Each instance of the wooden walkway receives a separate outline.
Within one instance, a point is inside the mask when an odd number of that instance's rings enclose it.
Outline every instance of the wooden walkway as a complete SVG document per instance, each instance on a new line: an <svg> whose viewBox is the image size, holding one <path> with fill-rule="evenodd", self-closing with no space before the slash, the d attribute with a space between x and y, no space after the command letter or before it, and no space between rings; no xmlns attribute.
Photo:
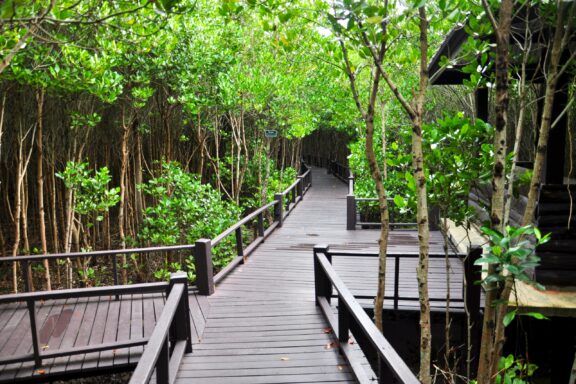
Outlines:
<svg viewBox="0 0 576 384"><path fill-rule="evenodd" d="M177 383L302 383L325 382L356 382L349 366L338 353L336 340L314 300L313 246L326 243L335 249L365 251L375 251L379 232L372 230L347 231L345 206L347 189L345 185L321 169L314 169L312 186L298 208L285 220L283 227L275 232L251 255L246 264L240 266L223 280L216 288L215 294L208 298L210 309L204 334L199 343L193 345L194 353L184 356L177 378ZM355 294L369 295L374 293L376 274L376 258L334 257L334 265ZM390 252L417 252L417 238L414 232L396 231L391 234ZM403 268L402 289L416 292L415 268L411 259ZM434 252L442 252L442 238L437 232L432 235L431 247ZM445 279L440 276L433 286L445 293ZM462 273L461 265L456 265L453 274ZM458 287L454 286L461 298L461 274ZM415 309L416 302L408 303Z"/></svg>
<svg viewBox="0 0 576 384"><path fill-rule="evenodd" d="M43 351L56 351L70 348L91 346L119 341L145 341L151 334L164 306L164 294L122 295L118 301L111 296L62 300L48 300L42 303L38 303L36 308L39 340ZM143 351L143 346L82 354L43 360L43 367L35 370L34 361L0 365L0 383L25 382L41 383L43 377L54 379L74 376L81 377L97 373L123 371L131 369L136 366ZM25 303L20 304L9 304L0 306L0 359L33 352L29 318ZM207 298L193 294L189 295L193 341L197 342L205 324L204 314L207 310Z"/></svg>
<svg viewBox="0 0 576 384"><path fill-rule="evenodd" d="M215 294L208 297L191 294L189 298L194 352L184 356L176 379L178 383L279 383L355 382L355 376L339 352L336 340L315 302L312 248L319 244L328 244L332 249L375 252L379 233L375 230L346 231L346 186L322 169L313 169L313 184L299 205L276 231L252 253L245 264L240 265L217 285ZM141 346L43 360L43 369L34 369L34 362L0 365L0 383L21 381L36 382L73 375L77 377L132 369L136 364L163 308L165 298L163 294L122 295L119 301L110 296L70 299L65 302L54 300L37 303L37 322L41 347L50 351L122 341L142 341ZM0 359L31 353L32 344L26 304L0 304ZM376 285L377 258L335 256L332 263L354 295L373 296ZM416 232L393 231L390 236L389 253L418 253ZM416 296L415 259L402 260L400 294ZM432 264L430 280L432 296L444 297L446 289L445 266L441 259ZM461 297L462 266L457 262L452 268L452 297ZM433 233L430 242L432 252L442 253L442 239L439 233ZM390 269L388 292L392 292L393 268ZM416 310L417 302L401 303ZM363 303L369 305L371 300L365 299Z"/></svg>

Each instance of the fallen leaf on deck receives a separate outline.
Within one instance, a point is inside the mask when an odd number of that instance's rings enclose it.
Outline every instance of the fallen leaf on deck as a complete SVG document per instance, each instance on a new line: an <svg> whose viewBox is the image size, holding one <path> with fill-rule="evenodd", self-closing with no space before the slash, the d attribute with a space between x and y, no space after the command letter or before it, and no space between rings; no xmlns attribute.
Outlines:
<svg viewBox="0 0 576 384"><path fill-rule="evenodd" d="M332 343L329 343L325 345L325 349L329 349L337 347L339 345L335 342L330 342Z"/></svg>
<svg viewBox="0 0 576 384"><path fill-rule="evenodd" d="M337 366L338 370L342 371L343 369L344 368L340 365Z"/></svg>
<svg viewBox="0 0 576 384"><path fill-rule="evenodd" d="M352 345L355 344L355 341L351 339L349 339L348 344Z"/></svg>
<svg viewBox="0 0 576 384"><path fill-rule="evenodd" d="M42 348L43 351L49 348L49 345L43 345Z"/></svg>
<svg viewBox="0 0 576 384"><path fill-rule="evenodd" d="M282 361L286 361L291 360L287 357L281 357L280 360Z"/></svg>
<svg viewBox="0 0 576 384"><path fill-rule="evenodd" d="M329 327L328 328L324 328L323 331L323 333L327 334L331 334L333 333L333 329Z"/></svg>
<svg viewBox="0 0 576 384"><path fill-rule="evenodd" d="M36 374L43 375L46 373L44 369L39 369L36 371L38 373Z"/></svg>

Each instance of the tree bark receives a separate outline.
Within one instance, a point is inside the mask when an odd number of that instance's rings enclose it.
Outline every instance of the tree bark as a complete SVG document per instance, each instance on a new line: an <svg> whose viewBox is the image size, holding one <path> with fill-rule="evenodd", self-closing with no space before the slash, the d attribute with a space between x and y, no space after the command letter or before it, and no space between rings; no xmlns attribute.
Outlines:
<svg viewBox="0 0 576 384"><path fill-rule="evenodd" d="M522 221L522 225L527 225L532 223L537 202L539 189L546 157L548 140L551 127L554 96L560 75L559 66L562 52L570 40L573 27L572 22L574 18L576 10L576 1L572 1L571 7L567 21L568 21L566 29L563 28L566 14L565 8L562 6L562 2L558 2L557 16L548 69L547 71L544 103L541 122L539 130L539 136L534 163L533 171L527 203Z"/></svg>
<svg viewBox="0 0 576 384"><path fill-rule="evenodd" d="M505 194L505 161L507 148L506 141L507 112L508 108L508 58L510 31L513 8L513 0L503 0L500 6L498 22L494 19L490 6L483 0L483 5L492 23L497 42L496 53L496 120L494 138L494 161L492 183L491 217L491 227L502 232L504 218ZM493 382L491 372L496 325L496 321L503 321L496 318L495 301L498 295L497 288L494 284L488 284L486 288L485 304L478 371L478 384L488 384ZM488 274L496 273L494 267L490 266L488 270Z"/></svg>
<svg viewBox="0 0 576 384"><path fill-rule="evenodd" d="M36 92L37 110L37 125L36 136L37 158L37 192L40 236L41 240L42 253L47 255L48 249L46 231L44 197L44 186L43 163L44 159L43 150L43 117L45 90L41 89ZM44 271L44 276L47 290L51 290L51 285L50 268L48 259L43 259Z"/></svg>

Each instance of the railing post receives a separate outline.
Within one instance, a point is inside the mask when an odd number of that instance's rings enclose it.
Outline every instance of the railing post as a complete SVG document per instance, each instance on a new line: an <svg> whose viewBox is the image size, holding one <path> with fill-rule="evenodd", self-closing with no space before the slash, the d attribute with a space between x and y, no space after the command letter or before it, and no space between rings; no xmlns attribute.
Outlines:
<svg viewBox="0 0 576 384"><path fill-rule="evenodd" d="M243 244L242 233L242 229L243 228L239 227L235 230L236 244L236 248L238 257L239 256L244 256Z"/></svg>
<svg viewBox="0 0 576 384"><path fill-rule="evenodd" d="M348 194L350 195L354 195L354 181L355 181L354 177L351 172L352 171L349 171L348 182L349 191Z"/></svg>
<svg viewBox="0 0 576 384"><path fill-rule="evenodd" d="M171 273L170 280L167 294L169 295L173 288L177 284L184 284L184 290L176 311L175 316L170 329L170 335L176 340L186 340L186 353L192 353L191 334L191 328L189 311L188 292L188 283L187 274L184 272Z"/></svg>
<svg viewBox="0 0 576 384"><path fill-rule="evenodd" d="M24 284L24 291L26 292L30 292L30 281L28 271L28 261L24 260L25 261L21 261L21 272L23 276Z"/></svg>
<svg viewBox="0 0 576 384"><path fill-rule="evenodd" d="M348 194L346 200L347 198L347 230L355 230L356 228L356 200L354 195L352 195Z"/></svg>
<svg viewBox="0 0 576 384"><path fill-rule="evenodd" d="M394 286L394 310L398 310L399 298L399 285L400 263L400 255L396 253L395 258L395 265Z"/></svg>
<svg viewBox="0 0 576 384"><path fill-rule="evenodd" d="M262 211L258 216L258 236L263 237L264 237L264 214Z"/></svg>
<svg viewBox="0 0 576 384"><path fill-rule="evenodd" d="M29 314L30 322L30 326L32 338L32 342L33 350L35 365L38 369L42 364L42 359L40 355L40 350L38 338L38 331L37 329L36 318L35 301L32 299L27 299L27 306Z"/></svg>
<svg viewBox="0 0 576 384"><path fill-rule="evenodd" d="M348 310L344 301L340 295L338 298L338 337L340 345L348 343L349 339L350 316Z"/></svg>
<svg viewBox="0 0 576 384"><path fill-rule="evenodd" d="M440 211L439 206L435 205L431 206L428 213L429 229L433 231L436 231L440 229Z"/></svg>
<svg viewBox="0 0 576 384"><path fill-rule="evenodd" d="M315 294L316 304L318 304L318 297L325 297L330 303L332 294L332 287L331 283L324 272L317 258L317 254L321 253L325 255L329 262L331 263L331 255L329 255L329 249L328 245L317 245L313 247L314 262L315 290Z"/></svg>
<svg viewBox="0 0 576 384"><path fill-rule="evenodd" d="M195 262L197 279L197 283L198 290L201 295L212 295L214 292L213 267L212 258L211 243L211 239L201 239L196 241L195 246Z"/></svg>
<svg viewBox="0 0 576 384"><path fill-rule="evenodd" d="M297 176L298 181L299 181L296 188L297 188L297 195L301 198L303 197L304 185L304 177L302 176Z"/></svg>
<svg viewBox="0 0 576 384"><path fill-rule="evenodd" d="M479 267L474 265L475 261L481 257L483 251L481 247L477 247L469 250L468 254L464 261L464 271L465 283L464 287L465 291L465 304L468 312L472 318L479 316L480 308L481 285L475 283L476 280L480 280L481 276Z"/></svg>
<svg viewBox="0 0 576 384"><path fill-rule="evenodd" d="M169 384L170 380L169 367L170 360L169 347L168 339L166 338L163 343L156 364L156 384Z"/></svg>
<svg viewBox="0 0 576 384"><path fill-rule="evenodd" d="M274 196L275 201L277 201L277 204L275 205L274 212L275 220L278 221L278 227L282 227L283 219L283 197L282 193L276 193Z"/></svg>

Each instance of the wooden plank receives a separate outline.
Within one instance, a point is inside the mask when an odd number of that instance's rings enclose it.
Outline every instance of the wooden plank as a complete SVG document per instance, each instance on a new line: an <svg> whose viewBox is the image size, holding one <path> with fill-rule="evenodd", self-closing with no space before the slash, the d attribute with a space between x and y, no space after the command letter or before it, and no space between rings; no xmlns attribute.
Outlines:
<svg viewBox="0 0 576 384"><path fill-rule="evenodd" d="M130 339L136 339L143 337L144 324L143 326L143 295L132 295L132 302L130 322ZM143 347L133 347L129 349L129 363L137 363L143 351Z"/></svg>
<svg viewBox="0 0 576 384"><path fill-rule="evenodd" d="M75 347L82 347L88 345L92 329L96 316L99 301L99 297L91 297L86 300L86 307L84 311L84 315L82 320L82 324L76 337L74 344ZM69 359L66 367L66 371L80 371L84 360L84 355L72 355Z"/></svg>
<svg viewBox="0 0 576 384"><path fill-rule="evenodd" d="M106 321L104 328L103 341L105 343L113 342L117 340L116 336L118 330L121 302L113 297L108 297L109 303ZM101 351L98 362L98 368L105 368L113 365L115 350Z"/></svg>
<svg viewBox="0 0 576 384"><path fill-rule="evenodd" d="M103 343L103 340L110 301L111 297L106 296L104 297L100 297L97 308L90 337L88 343L90 345L98 345ZM98 361L100 356L100 352L95 352L86 354L83 359L82 368L83 371L90 370L98 367Z"/></svg>
<svg viewBox="0 0 576 384"><path fill-rule="evenodd" d="M131 317L132 305L133 299L132 295L121 296L121 302L119 316L117 326L117 332L116 341L126 341L130 339L130 333L131 327L129 326ZM114 351L114 365L124 365L128 364L129 360L129 353L127 349L119 349Z"/></svg>

